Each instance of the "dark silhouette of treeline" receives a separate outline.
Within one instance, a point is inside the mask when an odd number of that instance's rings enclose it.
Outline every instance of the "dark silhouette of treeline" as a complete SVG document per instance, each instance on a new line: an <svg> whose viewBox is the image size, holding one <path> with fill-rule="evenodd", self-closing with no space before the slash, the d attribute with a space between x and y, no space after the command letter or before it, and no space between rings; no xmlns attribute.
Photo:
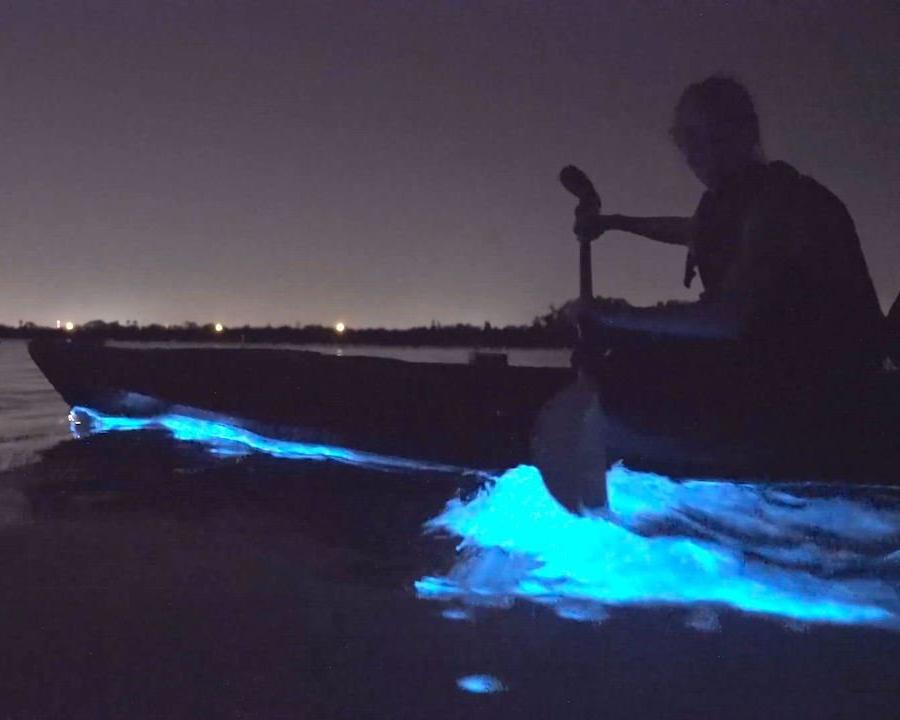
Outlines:
<svg viewBox="0 0 900 720"><path fill-rule="evenodd" d="M340 344L420 346L513 347L563 347L571 344L574 334L569 325L551 321L524 326L493 327L489 322L479 326L468 324L444 325L437 323L426 326L403 329L368 328L347 328L340 334L333 327L317 325L293 326L245 326L227 327L218 333L213 324L188 323L165 326L157 324L142 325L127 323L91 321L72 331L26 324L19 327L0 326L0 338L68 337L89 341L217 343L258 344Z"/></svg>
<svg viewBox="0 0 900 720"><path fill-rule="evenodd" d="M20 322L17 327L0 325L0 337L27 339L52 336L63 336L92 341L155 342L170 341L196 343L204 342L286 344L354 344L377 345L481 347L570 347L575 342L575 331L558 307L550 306L549 311L534 318L531 324L496 327L487 322L480 326L469 324L444 325L434 321L430 325L403 329L367 328L347 328L339 334L334 327L318 325L247 326L227 327L218 332L215 325L186 322L180 325L140 324L133 321L123 323L94 320L77 327L72 331L36 325L31 322ZM597 298L599 306L611 308L629 307L628 301L616 298Z"/></svg>

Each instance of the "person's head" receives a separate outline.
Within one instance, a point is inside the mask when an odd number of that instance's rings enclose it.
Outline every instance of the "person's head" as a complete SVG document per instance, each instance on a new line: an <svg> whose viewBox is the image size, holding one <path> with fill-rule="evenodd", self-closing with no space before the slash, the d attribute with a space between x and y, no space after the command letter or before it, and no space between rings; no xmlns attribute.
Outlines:
<svg viewBox="0 0 900 720"><path fill-rule="evenodd" d="M698 179L708 187L714 187L723 180L761 157L759 122L750 95L744 86L732 78L714 76L686 88L676 105L671 135Z"/></svg>

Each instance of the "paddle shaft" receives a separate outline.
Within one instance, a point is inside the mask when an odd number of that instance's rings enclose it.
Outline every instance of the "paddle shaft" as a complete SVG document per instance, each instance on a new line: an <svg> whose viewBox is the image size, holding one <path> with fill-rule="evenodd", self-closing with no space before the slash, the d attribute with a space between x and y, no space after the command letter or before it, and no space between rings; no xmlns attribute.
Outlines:
<svg viewBox="0 0 900 720"><path fill-rule="evenodd" d="M580 286L579 297L580 301L593 301L592 274L591 241L589 237L579 237L579 244L580 248L579 255Z"/></svg>
<svg viewBox="0 0 900 720"><path fill-rule="evenodd" d="M586 370L579 368L576 381L560 391L543 406L537 418L531 441L531 456L541 475L548 491L563 507L573 513L602 508L606 502L606 421L598 400L595 382ZM574 166L567 166L561 171L559 179L565 188L579 199L576 215L600 212L601 201L592 184L585 174ZM579 236L579 297L581 314L585 314L593 299L590 237ZM583 342L583 319L578 320L579 344Z"/></svg>

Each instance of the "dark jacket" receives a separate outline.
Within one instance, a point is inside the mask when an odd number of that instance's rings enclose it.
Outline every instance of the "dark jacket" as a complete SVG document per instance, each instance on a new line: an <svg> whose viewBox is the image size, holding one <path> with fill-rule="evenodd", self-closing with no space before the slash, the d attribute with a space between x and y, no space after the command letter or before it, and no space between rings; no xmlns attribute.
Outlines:
<svg viewBox="0 0 900 720"><path fill-rule="evenodd" d="M852 219L842 202L825 187L781 161L768 164L756 164L715 191L705 193L695 214L694 239L689 253L688 268L697 267L704 286L701 302L722 303L736 312L741 339L753 350L774 360L837 367L878 364L883 354L884 320Z"/></svg>

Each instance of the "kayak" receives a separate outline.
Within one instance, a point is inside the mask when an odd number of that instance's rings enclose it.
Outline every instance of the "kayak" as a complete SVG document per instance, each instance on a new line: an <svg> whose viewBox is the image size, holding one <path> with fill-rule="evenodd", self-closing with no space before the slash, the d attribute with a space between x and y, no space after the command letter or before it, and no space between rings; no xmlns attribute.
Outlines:
<svg viewBox="0 0 900 720"><path fill-rule="evenodd" d="M366 452L480 469L501 469L527 461L531 425L540 408L571 376L566 368L520 367L504 365L502 354L477 355L471 364L412 362L397 359L329 354L289 349L227 348L162 349L113 347L96 343L43 339L30 342L29 353L44 375L70 406L87 408L109 415L136 418L159 416L170 412L207 417L211 415L268 437L324 444Z"/></svg>
<svg viewBox="0 0 900 720"><path fill-rule="evenodd" d="M500 362L464 364L431 363L358 356L337 356L298 350L238 348L155 349L112 347L94 343L43 339L30 342L30 356L68 404L124 417L151 417L174 411L217 417L268 436L334 445L362 451L486 470L501 469L530 461L529 440L541 408L576 376L569 368L512 367ZM855 385L852 393L835 390L835 401L803 415L778 406L779 397L767 399L777 413L758 414L759 399L727 396L722 380L702 397L695 389L709 379L699 371L654 372L631 359L596 369L606 430L596 441L605 444L608 464L622 460L628 467L677 477L786 482L823 482L897 484L900 474L900 372L880 372Z"/></svg>

